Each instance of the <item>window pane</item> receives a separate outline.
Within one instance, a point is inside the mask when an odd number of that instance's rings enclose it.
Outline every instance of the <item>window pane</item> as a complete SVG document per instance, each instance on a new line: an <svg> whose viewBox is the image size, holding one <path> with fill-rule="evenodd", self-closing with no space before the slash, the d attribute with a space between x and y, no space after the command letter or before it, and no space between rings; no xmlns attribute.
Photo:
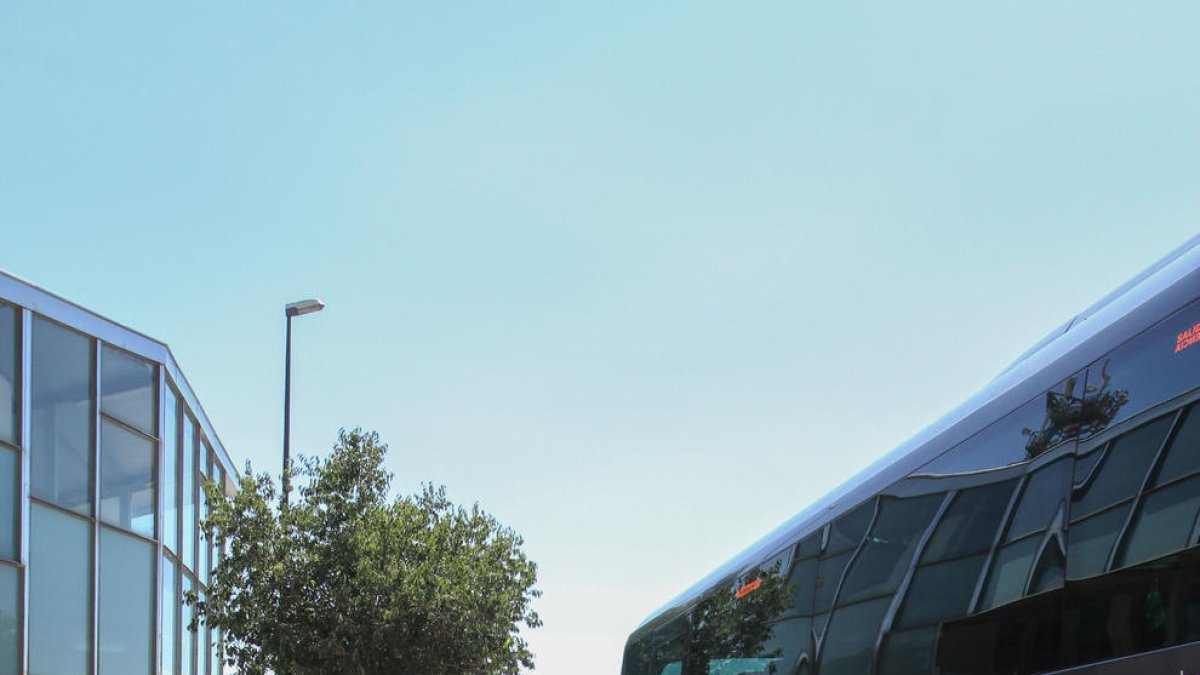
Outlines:
<svg viewBox="0 0 1200 675"><path fill-rule="evenodd" d="M934 641L939 630L935 627L891 633L886 639L879 662L881 675L927 675L932 672L933 652Z"/></svg>
<svg viewBox="0 0 1200 675"><path fill-rule="evenodd" d="M930 562L984 551L990 548L996 535L996 529L1008 505L1015 482L1011 480L967 490L958 495L941 520L922 557L922 562Z"/></svg>
<svg viewBox="0 0 1200 675"><path fill-rule="evenodd" d="M190 569L195 569L195 520L196 516L195 499L195 466L196 452L194 426L190 418L183 415L181 467L180 475L182 534L183 539L180 543L183 564Z"/></svg>
<svg viewBox="0 0 1200 675"><path fill-rule="evenodd" d="M91 339L41 319L35 319L32 329L32 358L31 455L33 496L90 516L92 497L93 395L92 377L94 356Z"/></svg>
<svg viewBox="0 0 1200 675"><path fill-rule="evenodd" d="M19 568L0 564L0 673L17 673L20 669L21 650L20 635L20 600L22 593Z"/></svg>
<svg viewBox="0 0 1200 675"><path fill-rule="evenodd" d="M1135 495L1145 479L1151 463L1170 427L1172 416L1165 416L1119 437L1112 442L1089 484L1076 491L1071 509L1072 518L1078 518Z"/></svg>
<svg viewBox="0 0 1200 675"><path fill-rule="evenodd" d="M870 524L874 514L874 499L872 499L834 521L831 526L826 555L831 555L856 548L861 542Z"/></svg>
<svg viewBox="0 0 1200 675"><path fill-rule="evenodd" d="M1194 404L1185 414L1186 416L1170 445L1158 474L1155 484L1158 485L1193 472L1200 470L1200 409Z"/></svg>
<svg viewBox="0 0 1200 675"><path fill-rule="evenodd" d="M0 447L0 558L17 560L19 551L17 537L20 513L18 507L20 491L20 455L15 451Z"/></svg>
<svg viewBox="0 0 1200 675"><path fill-rule="evenodd" d="M1006 536L1009 541L1021 536L1047 527L1068 493L1068 485L1072 463L1066 459L1061 459L1040 468L1031 475L1026 485Z"/></svg>
<svg viewBox="0 0 1200 675"><path fill-rule="evenodd" d="M196 574L202 584L207 585L208 581L210 544L204 535L202 528L198 527L197 531L198 539L198 558ZM203 522L207 517L208 513L207 505L208 503L205 495L204 484L207 480L208 472L199 477L197 488L198 524ZM211 455L206 442L201 447L200 466L205 466L206 460Z"/></svg>
<svg viewBox="0 0 1200 675"><path fill-rule="evenodd" d="M92 583L91 527L89 522L34 503L31 509L29 583L29 671L38 675L78 675L90 672L91 654L91 605Z"/></svg>
<svg viewBox="0 0 1200 675"><path fill-rule="evenodd" d="M788 580L788 585L794 585L791 607L797 614L812 614L816 587L816 578L818 562L814 557L795 563Z"/></svg>
<svg viewBox="0 0 1200 675"><path fill-rule="evenodd" d="M162 644L162 670L164 674L177 672L178 665L176 658L180 638L177 617L180 599L177 586L178 582L178 575L176 566L171 559L164 557L163 562L163 595L161 608Z"/></svg>
<svg viewBox="0 0 1200 675"><path fill-rule="evenodd" d="M19 386L17 380L18 373L17 326L17 314L14 307L0 303L0 440L15 445L19 444L18 431L18 398Z"/></svg>
<svg viewBox="0 0 1200 675"><path fill-rule="evenodd" d="M820 560L816 581L816 596L814 602L814 613L819 613L828 610L833 602L835 593L846 566L853 552L847 552L842 554L828 558L824 558Z"/></svg>
<svg viewBox="0 0 1200 675"><path fill-rule="evenodd" d="M942 493L909 499L880 498L880 511L862 552L849 572L838 604L843 604L894 592L907 572L921 537L944 498Z"/></svg>
<svg viewBox="0 0 1200 675"><path fill-rule="evenodd" d="M1023 462L1047 449L1037 436L1030 436L1026 431L1041 429L1047 417L1046 395L1042 395L1028 402L970 438L931 461L915 473L922 474L945 475L992 469ZM1039 447L1026 449L1031 440Z"/></svg>
<svg viewBox="0 0 1200 675"><path fill-rule="evenodd" d="M108 420L103 420L101 432L101 520L151 538L155 535L155 512L154 505L155 468L154 463L155 443Z"/></svg>
<svg viewBox="0 0 1200 675"><path fill-rule="evenodd" d="M181 672L185 675L191 675L195 673L197 639L196 632L187 629L194 615L194 608L185 601L182 607L181 639L181 648L180 653L182 661L182 668ZM192 581L185 575L182 580L182 588L184 593L193 590Z"/></svg>
<svg viewBox="0 0 1200 675"><path fill-rule="evenodd" d="M814 557L819 554L821 541L821 531L819 530L800 541L797 545L794 557L800 559Z"/></svg>
<svg viewBox="0 0 1200 675"><path fill-rule="evenodd" d="M1032 595L1063 587L1065 579L1065 556L1057 538L1051 538L1047 543L1036 563L1029 584L1028 594Z"/></svg>
<svg viewBox="0 0 1200 675"><path fill-rule="evenodd" d="M1192 544L1190 538L1200 500L1200 476L1167 487L1146 496L1133 522L1120 556L1120 564L1124 566L1149 560L1178 551Z"/></svg>
<svg viewBox="0 0 1200 675"><path fill-rule="evenodd" d="M929 625L966 615L984 563L986 555L981 555L923 566L918 569L907 592L905 602L897 624L901 628Z"/></svg>
<svg viewBox="0 0 1200 675"><path fill-rule="evenodd" d="M1200 348L1187 341L1194 335L1191 331L1200 319L1200 302L1193 303L1112 352L1110 357L1100 360L1089 369L1087 382L1104 382L1102 392L1109 394L1106 409L1110 424L1115 424L1126 418L1196 386L1195 373L1200 372Z"/></svg>
<svg viewBox="0 0 1200 675"><path fill-rule="evenodd" d="M1004 547L998 550L989 576L989 580L981 604L981 609L994 607L1022 597L1032 562L1041 538L1034 536Z"/></svg>
<svg viewBox="0 0 1200 675"><path fill-rule="evenodd" d="M211 637L208 627L203 626L198 629L196 636L198 646L196 667L197 671L200 675L208 675L209 671L209 664L212 660L212 648ZM200 590L200 602L204 602L204 592Z"/></svg>
<svg viewBox="0 0 1200 675"><path fill-rule="evenodd" d="M171 552L179 553L178 516L179 512L178 497L178 454L179 450L178 439L177 417L178 403L173 393L168 392L165 399L164 424L161 444L162 448L163 476L162 494L163 508L163 543Z"/></svg>
<svg viewBox="0 0 1200 675"><path fill-rule="evenodd" d="M102 529L100 535L99 640L99 675L125 675L150 674L153 670L155 551L150 543L107 529Z"/></svg>
<svg viewBox="0 0 1200 675"><path fill-rule="evenodd" d="M804 617L775 622L772 627L772 634L761 653L766 654L775 653L778 649L779 661L767 667L766 672L793 675L807 671L797 671L797 664L802 661L810 664L812 635L811 628L811 619Z"/></svg>
<svg viewBox="0 0 1200 675"><path fill-rule="evenodd" d="M1113 544L1126 519L1131 504L1128 503L1105 512L1071 524L1068 533L1067 576L1073 580L1089 577L1103 573Z"/></svg>
<svg viewBox="0 0 1200 675"><path fill-rule="evenodd" d="M210 638L211 642L209 675L221 675L222 668L221 663L221 654L220 650L221 644L221 640L220 631L214 629L210 629Z"/></svg>
<svg viewBox="0 0 1200 675"><path fill-rule="evenodd" d="M862 675L868 672L883 616L890 604L892 598L884 598L838 608L833 612L822 649L820 673L824 675Z"/></svg>
<svg viewBox="0 0 1200 675"><path fill-rule="evenodd" d="M157 376L154 364L105 344L103 351L101 369L101 410L106 414L148 434L156 437L157 409Z"/></svg>

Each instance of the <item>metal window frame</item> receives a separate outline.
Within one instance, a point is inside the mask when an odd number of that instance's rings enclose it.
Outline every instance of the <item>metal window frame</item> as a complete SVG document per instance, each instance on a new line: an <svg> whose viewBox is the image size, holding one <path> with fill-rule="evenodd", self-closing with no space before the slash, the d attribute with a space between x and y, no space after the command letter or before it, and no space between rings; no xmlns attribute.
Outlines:
<svg viewBox="0 0 1200 675"><path fill-rule="evenodd" d="M173 395L168 386L164 368L155 363L157 395L156 426L158 433L155 455L156 488L154 492L155 508L155 547L153 605L154 630L152 641L152 672L158 675L164 675L162 666L163 654L163 631L162 621L164 585L164 559L165 501L163 494L163 488L165 484L164 437L167 433L175 433L174 429L165 429L166 395Z"/></svg>
<svg viewBox="0 0 1200 675"><path fill-rule="evenodd" d="M0 298L11 304L72 329L98 341L119 348L164 367L177 386L190 411L204 429L206 436L211 439L224 465L237 474L237 469L212 425L204 409L170 349L168 345L138 331L118 323L28 282L0 270Z"/></svg>
<svg viewBox="0 0 1200 675"><path fill-rule="evenodd" d="M88 541L89 597L83 601L88 609L88 651L89 675L97 675L100 663L100 538L103 527L151 543L156 553L152 584L153 599L152 672L158 675L171 675L180 671L176 663L163 665L164 640L176 638L162 634L163 611L174 611L176 630L182 630L182 575L186 573L196 589L204 588L194 569L203 540L197 527L193 533L193 560L184 562L181 551L173 552L165 547L165 503L163 489L166 480L173 480L177 514L175 521L176 542L182 543L184 526L181 505L183 489L190 489L194 500L202 498L199 488L202 467L210 477L220 472L235 485L240 475L168 346L0 271L0 300L13 308L16 321L16 370L14 377L16 444L3 444L18 453L17 560L7 563L19 570L18 656L22 673L30 667L30 526L34 504L78 519L92 528ZM33 329L36 321L43 321L77 334L89 342L89 421L87 502L89 513L84 514L32 495L32 379ZM100 515L101 489L100 460L101 430L107 421L155 443L152 474L157 480L153 494L154 531L152 538L102 521ZM156 423L153 435L102 412L103 384L101 380L105 348L119 350L150 363L154 369L151 419ZM195 436L192 485L182 485L181 436L184 414L191 420ZM164 438L166 433L175 433L175 475L168 478L163 464ZM169 395L178 403L175 429L165 429L165 405ZM176 587L177 607L166 609L161 607L166 583ZM190 668L208 669L208 664L200 665L200 642L207 631L198 631ZM178 566L177 579L165 579L165 555ZM199 517L198 502L194 501L194 519ZM214 553L209 552L210 565L215 562ZM182 659L179 648L174 650L178 659Z"/></svg>
<svg viewBox="0 0 1200 675"><path fill-rule="evenodd" d="M30 551L31 483L31 454L30 450L31 428L30 420L32 407L30 403L32 380L31 376L32 322L33 313L30 309L22 307L20 311L19 343L20 393L19 408L21 455L20 535L21 587L21 615L19 636L22 672L28 672L29 666L29 576L28 571Z"/></svg>
<svg viewBox="0 0 1200 675"><path fill-rule="evenodd" d="M92 453L90 458L92 485L91 523L93 536L92 549L92 634L91 649L92 673L99 675L99 644L100 604L99 600L100 578L99 559L100 533L99 522L101 490L99 465L100 461L100 433L103 422L101 408L102 387L100 373L103 345L102 341L96 338L91 338L93 347L92 366L92 392L93 396L92 435Z"/></svg>

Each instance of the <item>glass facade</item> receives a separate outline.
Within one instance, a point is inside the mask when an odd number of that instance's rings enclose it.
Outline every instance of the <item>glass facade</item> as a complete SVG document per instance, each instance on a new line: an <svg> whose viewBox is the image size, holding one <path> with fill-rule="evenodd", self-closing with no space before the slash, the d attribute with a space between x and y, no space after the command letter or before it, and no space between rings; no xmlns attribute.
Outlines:
<svg viewBox="0 0 1200 675"><path fill-rule="evenodd" d="M147 675L170 674L221 675L217 636L202 625L196 633L185 628L193 615L183 601L185 590L206 591L215 549L199 537L198 521L206 512L201 482L211 477L231 489L234 469L166 346L0 273L0 480L0 675Z"/></svg>

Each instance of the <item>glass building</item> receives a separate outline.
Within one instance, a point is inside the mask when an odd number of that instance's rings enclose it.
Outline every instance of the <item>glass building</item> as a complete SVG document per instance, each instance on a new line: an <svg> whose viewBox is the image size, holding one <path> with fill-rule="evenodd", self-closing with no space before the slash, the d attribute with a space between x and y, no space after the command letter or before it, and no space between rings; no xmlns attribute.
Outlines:
<svg viewBox="0 0 1200 675"><path fill-rule="evenodd" d="M188 590L204 593L218 549L198 529L207 509L201 485L210 480L232 492L236 475L233 465L167 346L15 278L0 272L0 675L154 675L161 674L214 675L221 672L218 635L209 630L187 631L191 610L181 600Z"/></svg>

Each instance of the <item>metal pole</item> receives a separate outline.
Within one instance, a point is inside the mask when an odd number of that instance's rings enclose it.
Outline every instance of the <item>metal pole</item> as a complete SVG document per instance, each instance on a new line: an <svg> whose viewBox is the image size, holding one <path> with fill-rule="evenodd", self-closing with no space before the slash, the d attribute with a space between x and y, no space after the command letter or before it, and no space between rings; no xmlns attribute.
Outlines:
<svg viewBox="0 0 1200 675"><path fill-rule="evenodd" d="M291 323L292 317L289 312L286 316L285 377L283 447L283 454L281 488L281 508L287 508L290 489L289 469L290 465L290 391L291 369Z"/></svg>

